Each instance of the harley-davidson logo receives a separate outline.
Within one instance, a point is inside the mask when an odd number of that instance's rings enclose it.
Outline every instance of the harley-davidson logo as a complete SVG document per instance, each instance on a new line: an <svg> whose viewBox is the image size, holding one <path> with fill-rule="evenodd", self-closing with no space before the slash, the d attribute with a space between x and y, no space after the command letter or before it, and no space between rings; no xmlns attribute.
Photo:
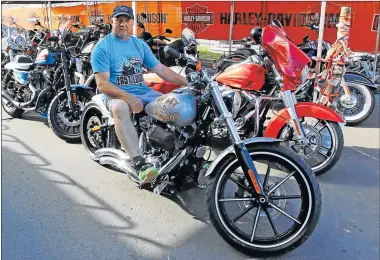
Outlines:
<svg viewBox="0 0 380 260"><path fill-rule="evenodd" d="M214 13L210 12L208 12L208 7L201 6L198 4L193 5L193 6L186 8L186 14L182 14L182 23L187 25L194 33L200 33L204 31L208 26L213 24L214 22Z"/></svg>

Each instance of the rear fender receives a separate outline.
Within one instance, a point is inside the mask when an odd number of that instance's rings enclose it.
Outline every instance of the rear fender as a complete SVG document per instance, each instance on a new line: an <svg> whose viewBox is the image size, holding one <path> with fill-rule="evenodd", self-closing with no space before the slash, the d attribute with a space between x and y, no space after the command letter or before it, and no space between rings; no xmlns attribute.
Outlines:
<svg viewBox="0 0 380 260"><path fill-rule="evenodd" d="M373 81L369 78L368 77L361 74L355 72L347 71L344 76L344 79L347 83L350 82L364 85L373 90L376 90L377 88Z"/></svg>
<svg viewBox="0 0 380 260"><path fill-rule="evenodd" d="M85 85L89 87L92 81L95 80L95 74L91 74L85 82L84 85Z"/></svg>
<svg viewBox="0 0 380 260"><path fill-rule="evenodd" d="M330 121L336 122L342 124L346 123L344 120L337 112L330 108L320 104L309 102L300 102L295 105L296 114L299 118L306 117L310 117ZM264 137L278 138L280 132L287 123L291 118L286 108L284 108L272 118L268 124L266 129L264 133Z"/></svg>
<svg viewBox="0 0 380 260"><path fill-rule="evenodd" d="M209 167L205 175L205 177L214 177L216 174L215 170L219 164L223 162L223 159L227 157L230 154L235 154L235 150L233 145L230 145L230 146L223 150L213 161ZM281 142L281 140L276 139L272 138L257 137L253 138L249 138L241 141L242 142L247 146L256 144L261 143L270 143Z"/></svg>
<svg viewBox="0 0 380 260"><path fill-rule="evenodd" d="M84 85L77 84L75 85L71 85L71 89L74 91L76 91L78 89L90 89L88 86Z"/></svg>

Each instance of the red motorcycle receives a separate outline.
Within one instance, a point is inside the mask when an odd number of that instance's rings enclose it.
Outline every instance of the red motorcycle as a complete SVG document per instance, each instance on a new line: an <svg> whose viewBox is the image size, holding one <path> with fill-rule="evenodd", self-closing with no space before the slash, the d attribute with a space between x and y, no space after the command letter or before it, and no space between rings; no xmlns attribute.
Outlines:
<svg viewBox="0 0 380 260"><path fill-rule="evenodd" d="M219 84L225 102L234 118L235 124L242 138L247 138L255 136L260 136L276 138L283 140L282 144L289 147L295 152L303 157L311 167L315 174L322 174L332 168L340 158L344 143L343 133L340 125L345 123L344 119L335 111L325 106L310 102L297 103L294 92L309 76L309 67L313 61L288 38L281 24L277 20L273 20L270 25L264 28L254 28L251 32L251 38L263 47L263 53L251 55L243 61L233 65L227 66L220 64L216 66L225 68L217 72L214 77ZM212 127L214 136L227 138L227 130L224 124L218 119ZM149 85L156 89L162 88L166 90L174 89L176 87L161 81L156 83L148 80ZM279 111L274 111L279 105L284 107ZM268 113L271 108L273 116L268 118Z"/></svg>

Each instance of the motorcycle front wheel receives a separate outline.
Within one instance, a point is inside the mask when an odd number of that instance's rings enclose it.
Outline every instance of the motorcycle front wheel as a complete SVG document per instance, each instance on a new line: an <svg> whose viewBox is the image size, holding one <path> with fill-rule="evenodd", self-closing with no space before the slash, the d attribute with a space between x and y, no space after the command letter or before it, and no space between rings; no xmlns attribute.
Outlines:
<svg viewBox="0 0 380 260"><path fill-rule="evenodd" d="M300 144L294 137L294 131L288 124L283 128L279 135L279 139L284 140L281 144L290 148L304 159L308 163L312 170L317 176L325 173L333 167L339 161L344 145L344 139L342 130L338 123L325 120L320 120L315 118L303 117L301 123L301 124L305 132L308 143L306 144Z"/></svg>
<svg viewBox="0 0 380 260"><path fill-rule="evenodd" d="M48 112L48 120L49 126L58 137L66 141L71 142L79 142L81 139L80 126L81 118L85 105L90 102L92 98L95 94L92 90L86 89L76 89L75 93L76 95L76 102L74 102L74 111L70 111L66 92L61 92L53 98L49 107Z"/></svg>
<svg viewBox="0 0 380 260"><path fill-rule="evenodd" d="M278 144L256 144L246 146L256 167L263 185L265 196L260 197L254 193L243 173L235 154L230 152L214 170L214 176L207 188L207 205L211 221L221 237L232 246L238 250L252 256L273 256L283 254L293 250L302 244L310 237L318 222L320 216L322 203L321 192L315 176L306 162L290 150Z"/></svg>
<svg viewBox="0 0 380 260"><path fill-rule="evenodd" d="M365 121L372 113L374 109L375 105L375 100L374 93L369 88L364 85L347 82L347 85L350 91L351 96L352 97L348 100L344 98L344 91L342 91L340 97L339 95L338 102L336 108L344 117L346 121L346 125L350 126L354 126L359 124Z"/></svg>

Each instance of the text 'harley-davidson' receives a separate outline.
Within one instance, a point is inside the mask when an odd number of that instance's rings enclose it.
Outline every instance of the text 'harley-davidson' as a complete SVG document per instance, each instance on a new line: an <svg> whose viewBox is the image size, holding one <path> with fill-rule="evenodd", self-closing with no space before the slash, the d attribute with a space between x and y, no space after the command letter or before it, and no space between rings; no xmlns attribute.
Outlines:
<svg viewBox="0 0 380 260"><path fill-rule="evenodd" d="M134 115L135 125L140 137L140 148L143 156L159 169L159 175L150 185L156 194L173 194L182 189L199 186L207 189L207 207L212 223L224 240L237 249L251 255L272 255L291 251L306 241L313 231L318 221L321 210L321 193L314 174L304 160L289 149L280 145L278 140L271 138L253 138L241 140L237 131L231 114L227 109L217 83L200 65L194 57L187 55L185 51L188 69L186 78L189 86L180 88L159 97L147 105L144 112ZM110 165L128 174L132 180L138 182L138 177L131 165L131 161L121 146L116 136L113 119L101 99L102 95L96 95L84 110L81 125L82 142L90 157L103 165ZM215 120L224 121L232 144L227 148L208 165L206 158L207 142L211 136L210 126ZM171 53L176 57L180 53Z"/></svg>

